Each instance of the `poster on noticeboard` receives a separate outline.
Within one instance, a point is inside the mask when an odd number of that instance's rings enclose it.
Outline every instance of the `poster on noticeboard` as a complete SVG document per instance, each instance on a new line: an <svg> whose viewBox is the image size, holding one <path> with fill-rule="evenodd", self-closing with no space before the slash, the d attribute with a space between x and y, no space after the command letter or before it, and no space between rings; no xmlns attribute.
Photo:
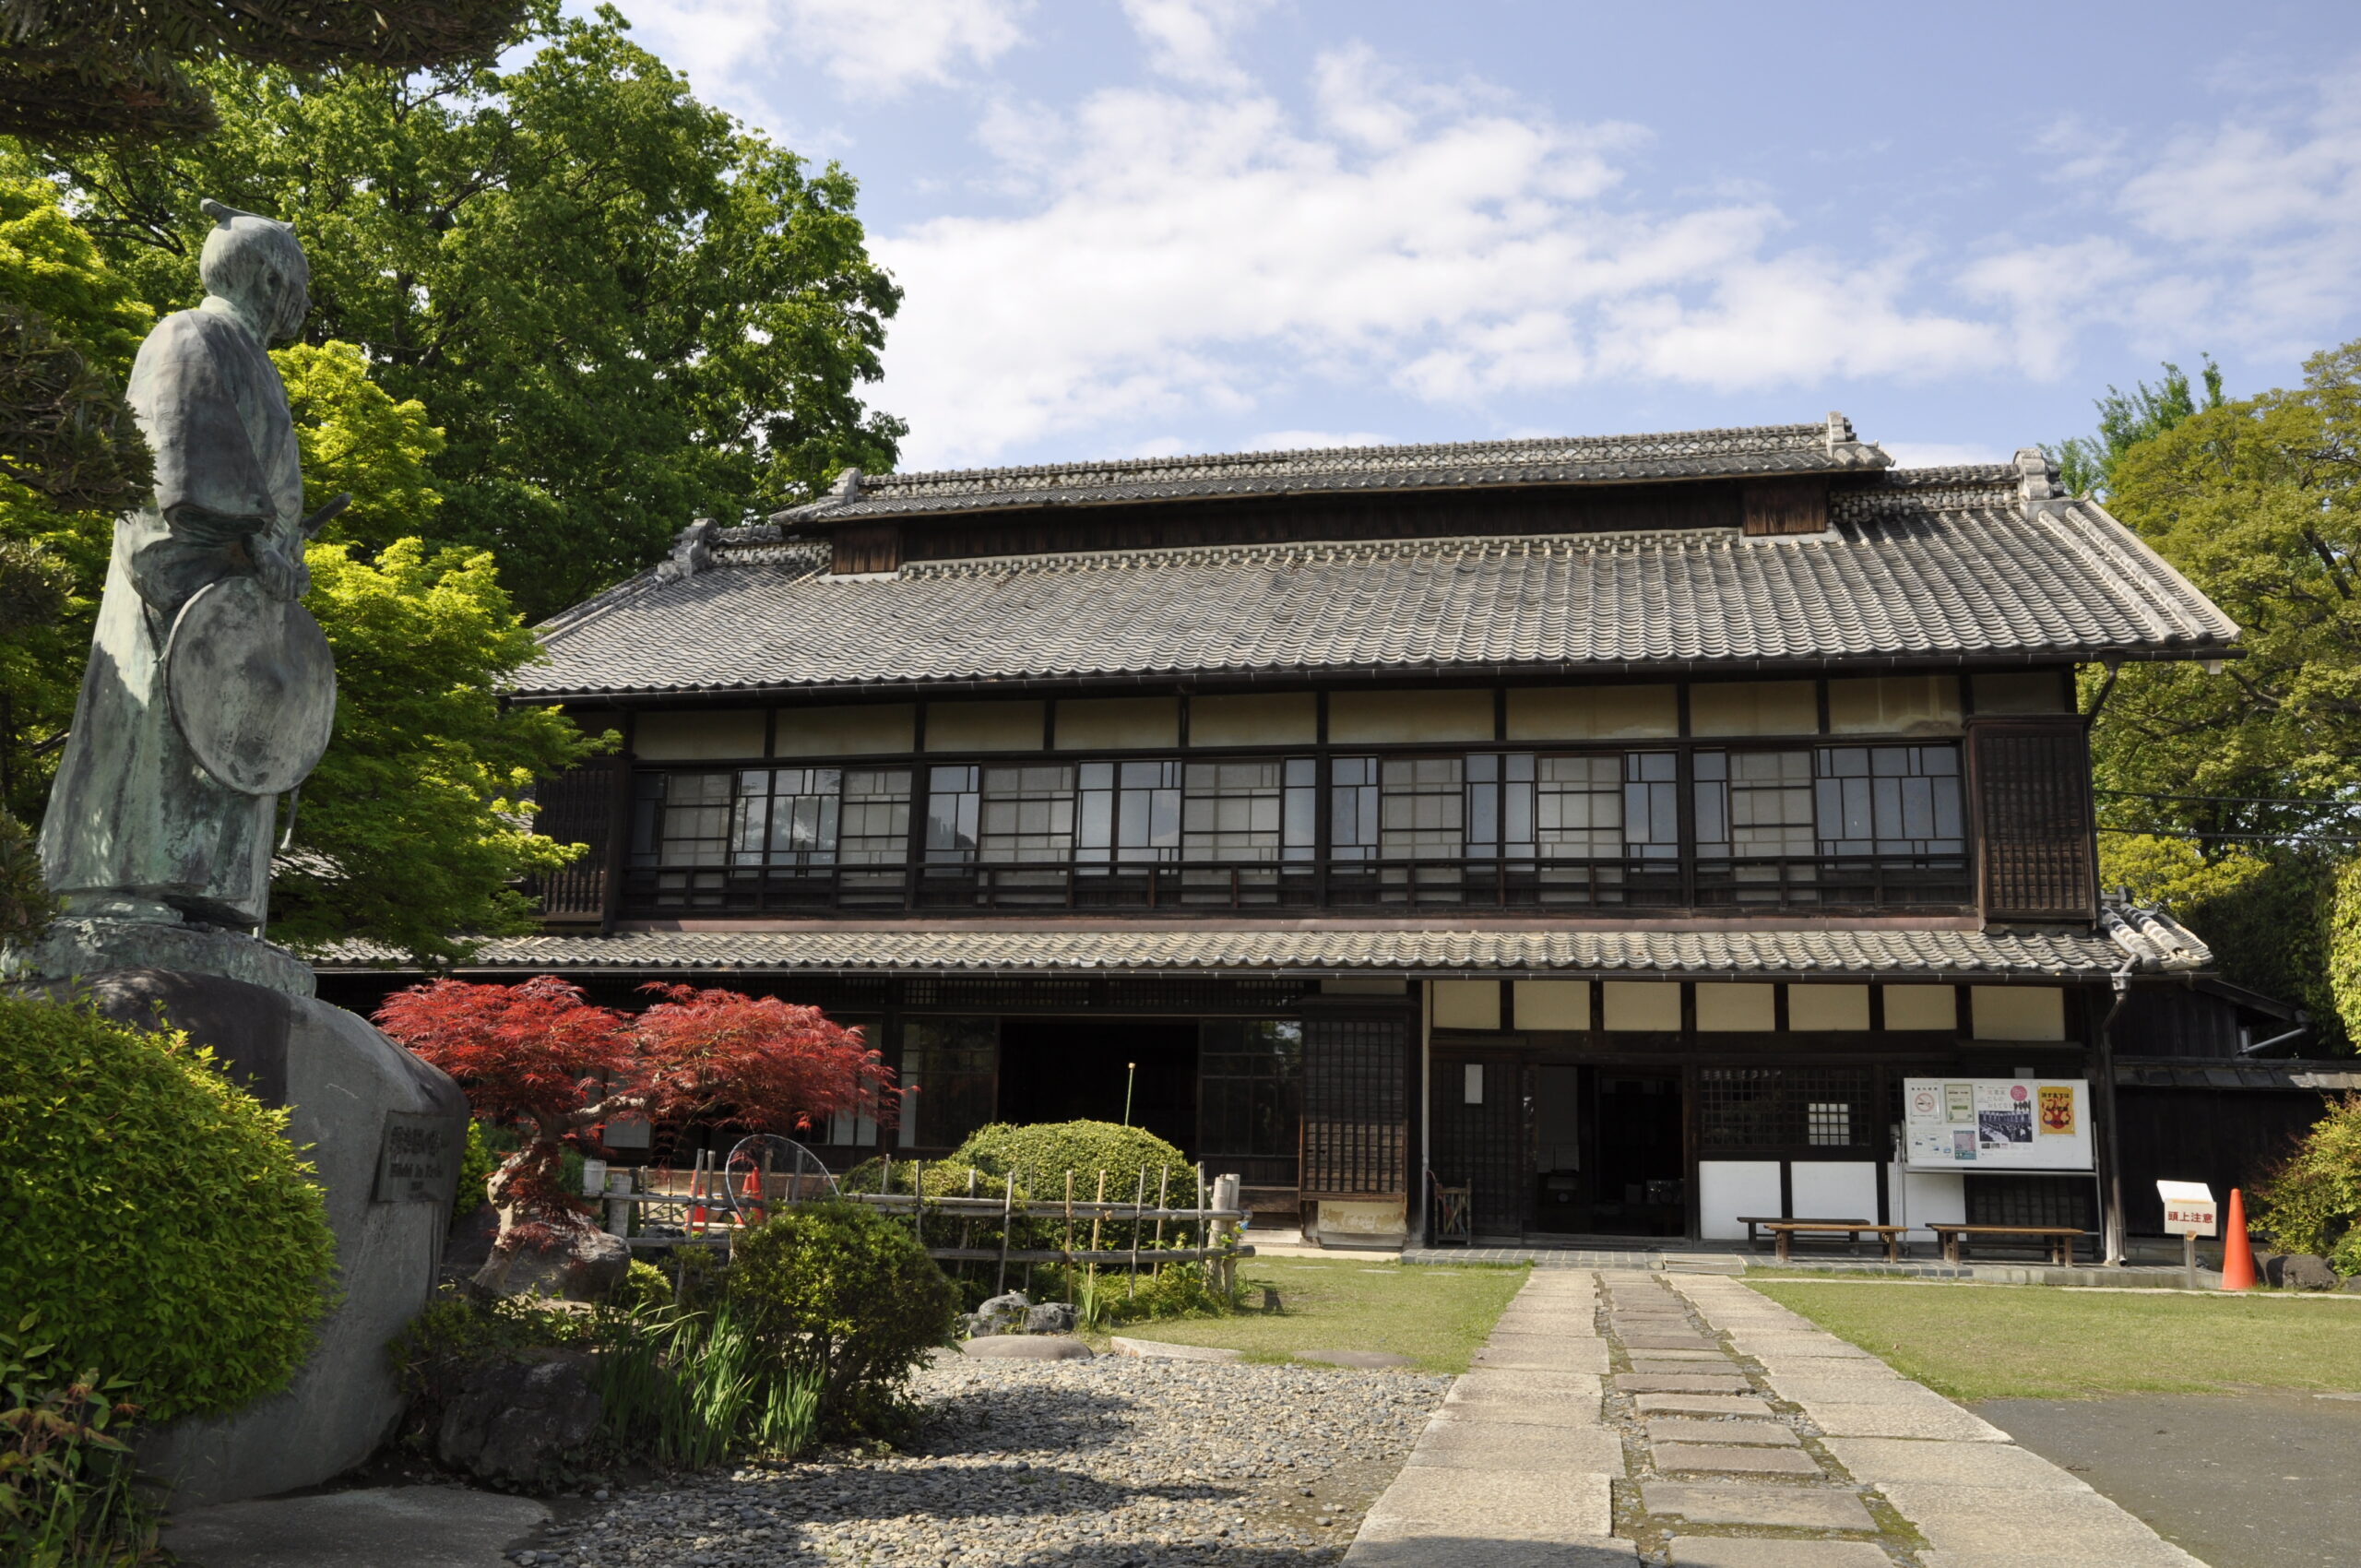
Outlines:
<svg viewBox="0 0 2361 1568"><path fill-rule="evenodd" d="M2085 1082L2071 1079L1913 1078L1904 1081L1904 1151L1907 1167L1922 1170L2091 1170L2094 1167Z"/></svg>

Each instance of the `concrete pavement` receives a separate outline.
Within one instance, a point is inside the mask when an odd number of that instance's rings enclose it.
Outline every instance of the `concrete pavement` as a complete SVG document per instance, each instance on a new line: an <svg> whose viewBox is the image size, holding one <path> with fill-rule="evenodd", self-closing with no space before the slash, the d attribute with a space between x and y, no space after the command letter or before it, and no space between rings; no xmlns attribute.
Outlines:
<svg viewBox="0 0 2361 1568"><path fill-rule="evenodd" d="M1345 1560L1349 1568L1457 1568L1461 1564L1584 1568L1646 1562L1694 1568L2199 1568L2203 1564L2067 1471L2011 1441L2008 1434L1736 1281L1706 1275L1536 1271L1427 1430L1401 1477L1372 1507Z"/></svg>

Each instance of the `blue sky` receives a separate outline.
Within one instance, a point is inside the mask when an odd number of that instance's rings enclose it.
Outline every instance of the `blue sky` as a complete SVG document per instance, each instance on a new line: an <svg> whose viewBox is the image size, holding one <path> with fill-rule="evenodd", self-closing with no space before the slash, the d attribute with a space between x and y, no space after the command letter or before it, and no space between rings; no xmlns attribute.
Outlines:
<svg viewBox="0 0 2361 1568"><path fill-rule="evenodd" d="M2094 395L2211 350L2236 393L2296 381L2304 354L2361 334L2361 6L2307 3L1806 6L1243 0L622 0L641 41L687 73L695 90L804 154L839 160L860 178L873 248L908 291L873 400L910 421L906 469L1290 445L1658 430L1811 420L1837 408L1905 462L1982 460L2089 428Z"/></svg>

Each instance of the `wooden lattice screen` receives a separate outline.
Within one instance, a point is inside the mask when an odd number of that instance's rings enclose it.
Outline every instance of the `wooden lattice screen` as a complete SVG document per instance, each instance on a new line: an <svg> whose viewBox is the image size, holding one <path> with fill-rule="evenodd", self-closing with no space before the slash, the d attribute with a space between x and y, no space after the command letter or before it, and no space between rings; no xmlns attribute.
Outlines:
<svg viewBox="0 0 2361 1568"><path fill-rule="evenodd" d="M1434 1066L1430 1115L1431 1162L1437 1179L1442 1184L1473 1188L1473 1220L1477 1229L1495 1233L1523 1229L1529 1172L1525 1146L1525 1091L1522 1064L1511 1060L1441 1060ZM1468 1068L1481 1067L1481 1100L1468 1104Z"/></svg>
<svg viewBox="0 0 2361 1568"><path fill-rule="evenodd" d="M2095 895L2089 757L2083 727L2077 719L1980 724L1973 727L1973 769L1979 823L1984 913L1993 920L2087 920L2094 918Z"/></svg>
<svg viewBox="0 0 2361 1568"><path fill-rule="evenodd" d="M536 831L560 842L587 844L587 852L568 865L538 880L537 889L545 916L577 919L600 917L604 911L615 798L617 758L594 758L539 784L534 794L540 809L535 819Z"/></svg>
<svg viewBox="0 0 2361 1568"><path fill-rule="evenodd" d="M1409 1028L1406 1018L1366 1017L1306 1018L1303 1052L1301 1194L1305 1196L1389 1195L1408 1194Z"/></svg>

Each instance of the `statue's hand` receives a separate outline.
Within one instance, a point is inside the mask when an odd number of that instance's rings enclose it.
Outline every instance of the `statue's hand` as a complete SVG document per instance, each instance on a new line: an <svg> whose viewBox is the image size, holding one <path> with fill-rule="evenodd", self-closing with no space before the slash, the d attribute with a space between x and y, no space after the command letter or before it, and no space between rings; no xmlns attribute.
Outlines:
<svg viewBox="0 0 2361 1568"><path fill-rule="evenodd" d="M231 546L255 534L266 526L269 519L258 517L231 517L192 505L183 505L175 509L167 520L174 535L188 543L206 548L221 548Z"/></svg>
<svg viewBox="0 0 2361 1568"><path fill-rule="evenodd" d="M301 600L310 589L308 567L300 552L288 554L274 543L257 540L254 552L258 578L266 592L274 599L289 601Z"/></svg>

